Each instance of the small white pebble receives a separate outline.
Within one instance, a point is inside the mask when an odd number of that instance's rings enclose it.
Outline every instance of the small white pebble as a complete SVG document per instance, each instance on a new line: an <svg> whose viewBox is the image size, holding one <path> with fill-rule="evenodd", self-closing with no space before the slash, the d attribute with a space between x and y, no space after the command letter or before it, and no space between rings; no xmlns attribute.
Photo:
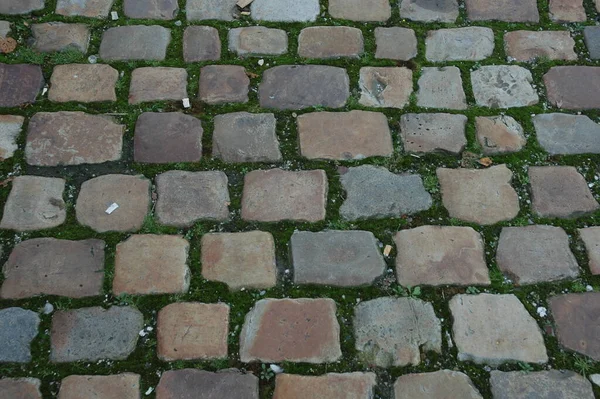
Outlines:
<svg viewBox="0 0 600 399"><path fill-rule="evenodd" d="M594 289L591 285L587 285L586 287L586 291L588 292L592 292Z"/></svg>
<svg viewBox="0 0 600 399"><path fill-rule="evenodd" d="M270 368L275 374L279 374L283 373L284 369L279 366L275 364L271 364L270 367Z"/></svg>
<svg viewBox="0 0 600 399"><path fill-rule="evenodd" d="M139 334L140 337L144 337L148 334L147 333L143 328L142 330L140 330L138 334Z"/></svg>
<svg viewBox="0 0 600 399"><path fill-rule="evenodd" d="M151 386L145 393L146 396L150 395L153 391L154 390Z"/></svg>
<svg viewBox="0 0 600 399"><path fill-rule="evenodd" d="M88 58L88 62L91 64L95 64L97 61L97 56L93 55L90 55Z"/></svg>
<svg viewBox="0 0 600 399"><path fill-rule="evenodd" d="M44 306L43 311L44 314L50 314L54 311L54 307L51 303L47 302L46 303Z"/></svg>
<svg viewBox="0 0 600 399"><path fill-rule="evenodd" d="M537 314L541 317L546 317L547 313L547 309L544 307L538 307L537 310Z"/></svg>
<svg viewBox="0 0 600 399"><path fill-rule="evenodd" d="M182 21L179 20L174 23L176 27L177 26L182 26Z"/></svg>
<svg viewBox="0 0 600 399"><path fill-rule="evenodd" d="M263 66L265 61L263 60L265 59L259 59L258 61L258 65L261 66Z"/></svg>

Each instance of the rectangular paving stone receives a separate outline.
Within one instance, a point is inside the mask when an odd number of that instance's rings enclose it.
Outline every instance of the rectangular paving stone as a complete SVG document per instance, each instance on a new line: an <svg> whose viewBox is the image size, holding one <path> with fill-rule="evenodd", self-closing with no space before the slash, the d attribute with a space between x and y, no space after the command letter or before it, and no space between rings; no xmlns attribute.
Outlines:
<svg viewBox="0 0 600 399"><path fill-rule="evenodd" d="M43 9L45 6L45 0L0 0L0 14L15 15L26 14Z"/></svg>
<svg viewBox="0 0 600 399"><path fill-rule="evenodd" d="M458 154L462 152L467 143L465 133L467 117L463 115L440 113L424 113L422 114L405 114L401 116L400 123L400 134L404 149L407 152L417 153L440 152L454 154Z"/></svg>
<svg viewBox="0 0 600 399"><path fill-rule="evenodd" d="M100 58L106 61L132 61L136 60L157 61L165 60L167 48L171 40L171 33L169 29L156 25L151 26L139 25L130 25L108 28L103 34L100 46L99 53Z"/></svg>
<svg viewBox="0 0 600 399"><path fill-rule="evenodd" d="M535 115L532 119L535 129L537 139L542 148L551 154L575 154L600 153L600 125L585 115L576 115L557 113Z"/></svg>
<svg viewBox="0 0 600 399"><path fill-rule="evenodd" d="M178 0L147 0L143 1L135 0L124 0L123 9L125 15L130 18L148 19L169 20L174 19L178 11Z"/></svg>
<svg viewBox="0 0 600 399"><path fill-rule="evenodd" d="M483 150L483 153L487 155L515 152L519 151L526 145L527 141L523 128L513 117L503 115L488 117L475 117L476 135L479 143Z"/></svg>
<svg viewBox="0 0 600 399"><path fill-rule="evenodd" d="M494 49L494 34L492 29L483 27L463 27L465 28L444 29L432 30L427 33L426 42L426 56L427 60L435 62L456 61L479 61L491 56Z"/></svg>
<svg viewBox="0 0 600 399"><path fill-rule="evenodd" d="M388 157L392 155L393 151L392 139L386 116L382 113L367 111L354 110L349 112L316 112L304 114L297 117L298 133L301 155L309 159L333 159L338 160L361 159L374 156L381 156Z"/></svg>
<svg viewBox="0 0 600 399"><path fill-rule="evenodd" d="M18 299L31 297L39 295L57 295L78 298L101 295L104 276L104 241L95 239L77 241L61 240L50 238L36 238L24 241L16 245L2 269L5 279L0 290L0 297L7 299Z"/></svg>
<svg viewBox="0 0 600 399"><path fill-rule="evenodd" d="M215 28L207 26L190 26L185 29L183 39L183 56L185 62L198 62L214 60L219 60L221 57L221 42L218 30Z"/></svg>
<svg viewBox="0 0 600 399"><path fill-rule="evenodd" d="M236 6L237 0L186 0L186 16L188 21L213 20L234 21L234 12L236 12Z"/></svg>
<svg viewBox="0 0 600 399"><path fill-rule="evenodd" d="M473 21L495 20L509 22L530 22L539 23L539 15L536 0L465 0L468 18Z"/></svg>
<svg viewBox="0 0 600 399"><path fill-rule="evenodd" d="M421 71L421 75L418 81L417 104L419 107L430 108L441 108L463 110L467 108L466 97L463 88L460 70L457 67L451 66L445 67L424 67Z"/></svg>
<svg viewBox="0 0 600 399"><path fill-rule="evenodd" d="M375 29L376 49L375 58L382 59L392 59L396 60L407 61L417 56L417 39L414 30L408 28L396 27L377 27Z"/></svg>
<svg viewBox="0 0 600 399"><path fill-rule="evenodd" d="M235 369L227 369L215 373L196 369L181 369L179 370L171 370L163 372L158 385L156 388L156 399L188 398L201 399L259 399L259 378L251 373L243 374Z"/></svg>
<svg viewBox="0 0 600 399"><path fill-rule="evenodd" d="M294 0L254 0L251 6L251 15L252 19L260 21L283 22L314 22L319 14L320 10L319 0L305 0L301 2Z"/></svg>
<svg viewBox="0 0 600 399"><path fill-rule="evenodd" d="M11 31L11 23L8 21L0 21L0 38L6 38Z"/></svg>
<svg viewBox="0 0 600 399"><path fill-rule="evenodd" d="M373 398L374 389L376 384L376 375L373 373L351 372L353 373L329 373L319 376L309 376L289 374L283 374L277 375L275 382L275 390L273 394L273 399L303 399L309 397L327 399L368 399Z"/></svg>
<svg viewBox="0 0 600 399"><path fill-rule="evenodd" d="M554 396L564 399L593 399L594 395L591 383L585 378L574 372L569 370L552 370L524 373L519 371L505 372L494 370L489 374L491 375L490 382L492 394L495 399L509 399L519 397L535 397L546 398Z"/></svg>
<svg viewBox="0 0 600 399"><path fill-rule="evenodd" d="M532 85L533 81L532 75L530 71L522 67L514 65L492 65L488 66L483 66L475 71L471 72L471 81L473 92L477 105L492 108L502 108L523 107L533 105L539 103L539 97L535 89Z"/></svg>
<svg viewBox="0 0 600 399"><path fill-rule="evenodd" d="M145 102L160 101L168 100L179 101L188 97L187 88L187 82L188 76L187 71L183 68L157 67L144 67L134 69L132 73L128 100L130 104L137 104Z"/></svg>
<svg viewBox="0 0 600 399"><path fill-rule="evenodd" d="M86 103L110 101L117 101L115 89L116 83L119 78L119 72L115 69L108 65L100 64L68 64L55 66L50 81L50 88L48 92L48 100L55 102L65 102L74 101Z"/></svg>
<svg viewBox="0 0 600 399"><path fill-rule="evenodd" d="M33 340L38 333L38 328L40 321L38 314L33 311L16 307L11 307L0 309L0 343L2 347L2 351L0 351L0 363L26 363L31 362L32 358L30 347ZM3 385L4 379L0 379L0 389ZM0 390L0 399L2 396L2 390ZM7 399L12 399L15 397L7 397Z"/></svg>
<svg viewBox="0 0 600 399"><path fill-rule="evenodd" d="M0 379L0 399L42 399L42 395L40 391L41 381L35 378L10 378L6 377Z"/></svg>
<svg viewBox="0 0 600 399"><path fill-rule="evenodd" d="M447 370L440 370L435 372L423 373L406 374L399 377L394 384L395 399L434 399L441 398L482 399L483 398L468 376L462 372Z"/></svg>
<svg viewBox="0 0 600 399"><path fill-rule="evenodd" d="M240 56L258 56L281 55L287 53L288 49L288 36L286 30L269 28L261 26L248 26L250 27L233 28L228 31L228 45L229 51L233 52Z"/></svg>
<svg viewBox="0 0 600 399"><path fill-rule="evenodd" d="M328 6L328 13L334 18L365 22L386 22L391 16L391 8L389 0L330 0Z"/></svg>
<svg viewBox="0 0 600 399"><path fill-rule="evenodd" d="M199 89L199 99L209 104L238 103L247 103L250 81L245 69L243 66L231 65L210 65L202 68L200 72Z"/></svg>
<svg viewBox="0 0 600 399"><path fill-rule="evenodd" d="M521 30L509 32L504 34L505 51L509 60L513 60L525 62L532 62L542 57L552 60L577 60L577 55L574 50L575 42L571 37L569 31L532 31Z"/></svg>
<svg viewBox="0 0 600 399"><path fill-rule="evenodd" d="M71 375L64 378L60 384L59 399L107 399L111 398L128 399L140 399L140 375L132 373L123 373L114 375Z"/></svg>
<svg viewBox="0 0 600 399"><path fill-rule="evenodd" d="M13 157L14 153L18 148L17 139L21 132L25 119L24 117L15 115L0 115L0 159L5 160Z"/></svg>
<svg viewBox="0 0 600 399"><path fill-rule="evenodd" d="M74 49L86 54L90 38L90 31L86 24L69 24L57 22L49 22L51 23L33 24L31 28L34 38L33 47L40 52L46 52L63 51L69 49Z"/></svg>
<svg viewBox="0 0 600 399"><path fill-rule="evenodd" d="M298 37L298 56L305 58L319 58L323 59L347 57L353 58L357 58L364 52L364 46L362 32L359 28L340 26L321 26L303 28Z"/></svg>
<svg viewBox="0 0 600 399"><path fill-rule="evenodd" d="M429 0L399 0L400 17L415 21L428 22L445 22L454 23L459 14L459 9L457 0L437 0L433 1Z"/></svg>
<svg viewBox="0 0 600 399"><path fill-rule="evenodd" d="M585 22L587 18L583 2L583 0L549 0L549 15L551 20L558 23L573 22Z"/></svg>
<svg viewBox="0 0 600 399"><path fill-rule="evenodd" d="M589 261L589 268L592 274L596 275L600 274L600 227L589 227L585 228L578 229L581 238L584 243Z"/></svg>
<svg viewBox="0 0 600 399"><path fill-rule="evenodd" d="M37 65L21 64L6 64L0 63L0 108L5 107L15 107L35 102L38 94L44 85L44 76L43 78L41 67Z"/></svg>
<svg viewBox="0 0 600 399"><path fill-rule="evenodd" d="M405 67L364 67L360 69L359 85L361 92L359 104L370 107L403 108L409 104L411 95L413 91L412 71Z"/></svg>
<svg viewBox="0 0 600 399"><path fill-rule="evenodd" d="M549 103L559 108L575 110L580 109L593 109L600 108L600 67L580 66L556 66L551 68L543 77Z"/></svg>
<svg viewBox="0 0 600 399"><path fill-rule="evenodd" d="M586 26L583 31L584 39L587 48L589 52L589 57L595 60L600 58L600 26Z"/></svg>
<svg viewBox="0 0 600 399"><path fill-rule="evenodd" d="M95 18L106 18L111 10L114 0L58 0L56 7L56 14L67 16L81 16Z"/></svg>

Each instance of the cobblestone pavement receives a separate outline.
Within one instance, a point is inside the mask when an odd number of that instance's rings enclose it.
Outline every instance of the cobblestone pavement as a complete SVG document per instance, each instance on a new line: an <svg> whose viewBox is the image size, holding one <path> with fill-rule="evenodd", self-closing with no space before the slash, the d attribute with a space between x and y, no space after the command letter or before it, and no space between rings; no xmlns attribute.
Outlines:
<svg viewBox="0 0 600 399"><path fill-rule="evenodd" d="M231 0L0 0L0 262L0 399L73 398L331 399L518 398L592 399L600 397L600 28L600 0L255 0L241 9Z"/></svg>

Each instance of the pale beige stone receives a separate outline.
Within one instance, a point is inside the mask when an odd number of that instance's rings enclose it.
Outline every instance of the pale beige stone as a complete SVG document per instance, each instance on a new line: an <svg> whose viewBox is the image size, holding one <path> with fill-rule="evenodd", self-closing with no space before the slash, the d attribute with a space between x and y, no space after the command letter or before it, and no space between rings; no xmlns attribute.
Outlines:
<svg viewBox="0 0 600 399"><path fill-rule="evenodd" d="M109 101L116 101L115 85L119 77L118 71L110 66L102 64L70 64L66 65L59 65L54 68L50 82L50 88L48 92L48 100L55 102L66 102L73 101L87 103Z"/></svg>

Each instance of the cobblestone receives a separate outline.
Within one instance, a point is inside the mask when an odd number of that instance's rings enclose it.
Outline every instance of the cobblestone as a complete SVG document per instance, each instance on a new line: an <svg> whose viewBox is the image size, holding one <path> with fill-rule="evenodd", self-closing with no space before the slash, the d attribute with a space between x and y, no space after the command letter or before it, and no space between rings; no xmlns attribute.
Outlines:
<svg viewBox="0 0 600 399"><path fill-rule="evenodd" d="M174 19L178 11L178 0L149 0L142 2L135 0L124 0L123 9L126 16L130 18L147 19L170 20Z"/></svg>
<svg viewBox="0 0 600 399"><path fill-rule="evenodd" d="M139 397L140 393L140 375L132 373L121 373L123 374L101 376L89 375L72 375L68 376L61 381L59 395L60 399L84 399L111 398L134 399Z"/></svg>
<svg viewBox="0 0 600 399"><path fill-rule="evenodd" d="M403 108L409 103L413 88L412 71L404 67L364 67L360 69L360 75L359 86L361 90L360 104L369 107Z"/></svg>
<svg viewBox="0 0 600 399"><path fill-rule="evenodd" d="M501 1L493 0L465 0L468 18L473 21L496 20L510 22L530 22L539 23L539 16L536 0L505 0Z"/></svg>
<svg viewBox="0 0 600 399"><path fill-rule="evenodd" d="M419 89L417 93L417 105L426 108L440 108L462 110L467 108L466 97L462 85L462 80L460 70L456 67L451 66L442 68L432 67L426 67L422 69L422 74L418 81Z"/></svg>
<svg viewBox="0 0 600 399"><path fill-rule="evenodd" d="M234 11L237 0L186 0L186 15L188 21L215 20L230 21L234 20Z"/></svg>
<svg viewBox="0 0 600 399"><path fill-rule="evenodd" d="M248 102L248 94L250 81L243 66L227 65L211 65L202 68L200 73L199 92L199 96L200 100L209 104L236 103L234 102L243 103Z"/></svg>
<svg viewBox="0 0 600 399"><path fill-rule="evenodd" d="M69 49L75 49L83 53L87 52L90 36L90 29L84 24L53 23L32 24L32 31L34 39L34 47L41 52L46 52L63 51Z"/></svg>
<svg viewBox="0 0 600 399"><path fill-rule="evenodd" d="M50 81L51 86L48 92L48 100L56 102L68 102L73 101L87 103L96 102L113 101L117 100L115 88L119 75L117 70L108 65L98 64L94 65L80 64L57 65L53 71Z"/></svg>
<svg viewBox="0 0 600 399"><path fill-rule="evenodd" d="M346 57L357 58L363 53L364 49L362 31L358 28L338 26L330 27L321 26L304 28L300 33L298 37L298 56L306 58L319 58L324 59Z"/></svg>
<svg viewBox="0 0 600 399"><path fill-rule="evenodd" d="M281 55L287 53L288 49L288 36L286 31L279 29L275 29L258 26L249 26L251 27L234 28L229 30L228 39L229 50L241 56L258 56Z"/></svg>
<svg viewBox="0 0 600 399"><path fill-rule="evenodd" d="M166 370L161 376L160 381L156 389L156 399L163 399L193 397L199 399L227 399L231 398L248 399L259 399L258 377L251 374L243 374L234 369L229 369L215 373L207 371L195 369Z"/></svg>
<svg viewBox="0 0 600 399"><path fill-rule="evenodd" d="M144 102L171 100L179 101L188 97L187 90L187 81L188 75L186 70L182 68L152 67L136 68L132 73L129 95L129 104L138 104Z"/></svg>
<svg viewBox="0 0 600 399"><path fill-rule="evenodd" d="M383 22L388 20L391 16L391 7L388 0L377 0L373 1L363 0L330 0L328 10L330 15L334 18L366 22L374 21Z"/></svg>
<svg viewBox="0 0 600 399"><path fill-rule="evenodd" d="M583 31L585 43L589 53L590 58L595 60L600 59L600 27L594 26L586 26Z"/></svg>
<svg viewBox="0 0 600 399"><path fill-rule="evenodd" d="M529 31L521 30L506 33L504 36L505 50L508 57L518 61L532 62L540 58L546 58L552 60L577 60L577 55L574 50L575 42L571 37L568 31Z"/></svg>
<svg viewBox="0 0 600 399"><path fill-rule="evenodd" d="M221 57L221 41L219 37L219 33L217 29L209 26L190 26L185 29L183 39L183 56L185 62L197 62L219 60Z"/></svg>
<svg viewBox="0 0 600 399"><path fill-rule="evenodd" d="M24 117L15 115L0 115L0 157L2 161L13 157L14 153L18 149L17 140L22 130L25 119Z"/></svg>
<svg viewBox="0 0 600 399"><path fill-rule="evenodd" d="M530 71L522 67L518 66L496 65L498 66L484 66L477 70L471 73L471 81L474 95L477 105L492 108L500 108L523 107L533 105L539 103L539 97L532 85L533 78Z"/></svg>
<svg viewBox="0 0 600 399"><path fill-rule="evenodd" d="M417 55L417 39L414 30L400 27L392 27L388 28L380 27L375 28L376 49L375 58L386 59L392 59L396 60L407 61L413 58Z"/></svg>
<svg viewBox="0 0 600 399"><path fill-rule="evenodd" d="M559 370L553 370L527 373L517 372L504 372L495 370L491 372L490 384L493 396L498 399L508 399L516 397L530 396L547 397L554 395L561 398L568 399L593 399L594 396L590 382L581 376L571 371Z"/></svg>
<svg viewBox="0 0 600 399"><path fill-rule="evenodd" d="M441 22L454 23L459 14L459 8L457 0L438 0L433 2L429 0L402 0L399 2L400 10L400 17L415 21L428 22Z"/></svg>
<svg viewBox="0 0 600 399"><path fill-rule="evenodd" d="M446 370L441 370L436 372L413 374L407 374L399 377L394 384L395 399L425 399L451 397L455 398L472 399L481 399L483 398L468 376L461 372Z"/></svg>
<svg viewBox="0 0 600 399"><path fill-rule="evenodd" d="M253 20L276 22L314 22L319 14L320 10L319 0L306 0L302 2L298 2L294 0L254 0L251 7L252 15Z"/></svg>
<svg viewBox="0 0 600 399"><path fill-rule="evenodd" d="M57 0L56 13L60 15L71 16L81 16L95 18L103 18L107 17L115 0Z"/></svg>
<svg viewBox="0 0 600 399"><path fill-rule="evenodd" d="M171 33L169 29L156 25L151 26L139 25L129 25L110 28L104 32L100 46L99 52L100 58L106 61L132 61L136 60L155 61L165 60L166 56L167 48L171 40Z"/></svg>
<svg viewBox="0 0 600 399"><path fill-rule="evenodd" d="M38 333L38 328L40 321L39 315L32 311L16 307L10 307L0 310L0 343L2 347L2 351L0 351L0 363L12 362L15 363L27 363L31 361L32 357L30 347L33 340ZM4 379L0 379L1 384Z"/></svg>
<svg viewBox="0 0 600 399"><path fill-rule="evenodd" d="M27 14L33 11L42 10L45 6L45 0L2 0L0 3L0 14L16 15L21 14Z"/></svg>
<svg viewBox="0 0 600 399"><path fill-rule="evenodd" d="M30 103L34 103L44 83L44 79L41 68L37 65L19 64L6 64L0 63L0 100L0 108L5 107L15 107Z"/></svg>
<svg viewBox="0 0 600 399"><path fill-rule="evenodd" d="M489 155L515 152L519 151L525 146L527 141L522 127L514 118L504 115L499 116L487 117L476 117L475 122L477 139L483 150L483 153Z"/></svg>
<svg viewBox="0 0 600 399"><path fill-rule="evenodd" d="M405 152L414 153L445 152L452 154L458 154L462 152L467 142L465 135L465 131L467 120L466 116L460 115L441 113L425 113L421 114L405 114L400 117L400 135Z"/></svg>
<svg viewBox="0 0 600 399"><path fill-rule="evenodd" d="M576 110L579 109L589 109L600 108L600 92L596 90L595 85L590 83L600 79L600 68L596 67L582 66L554 66L544 75L543 80L545 85L549 103L559 108Z"/></svg>
<svg viewBox="0 0 600 399"><path fill-rule="evenodd" d="M551 20L557 22L585 22L587 17L583 4L583 0L549 0L549 15Z"/></svg>
<svg viewBox="0 0 600 399"><path fill-rule="evenodd" d="M584 115L575 115L555 113L537 115L532 119L536 132L536 136L541 146L550 154L575 154L600 153L600 126L588 117Z"/></svg>
<svg viewBox="0 0 600 399"><path fill-rule="evenodd" d="M300 399L308 397L335 399L368 399L373 397L374 388L376 384L376 375L373 373L364 373L357 372L353 373L330 373L320 376L307 376L288 374L282 374L277 376L273 399Z"/></svg>
<svg viewBox="0 0 600 399"><path fill-rule="evenodd" d="M0 399L42 399L42 395L40 391L41 381L35 378L2 378L0 381Z"/></svg>
<svg viewBox="0 0 600 399"><path fill-rule="evenodd" d="M581 238L584 243L587 253L589 260L589 268L592 274L596 275L600 274L600 227L586 227L588 228L578 229Z"/></svg>
<svg viewBox="0 0 600 399"><path fill-rule="evenodd" d="M463 27L465 28L445 29L441 29L428 32L426 40L426 58L430 61L436 62L455 61L479 61L491 56L494 49L494 37L493 30L489 28L479 27Z"/></svg>

